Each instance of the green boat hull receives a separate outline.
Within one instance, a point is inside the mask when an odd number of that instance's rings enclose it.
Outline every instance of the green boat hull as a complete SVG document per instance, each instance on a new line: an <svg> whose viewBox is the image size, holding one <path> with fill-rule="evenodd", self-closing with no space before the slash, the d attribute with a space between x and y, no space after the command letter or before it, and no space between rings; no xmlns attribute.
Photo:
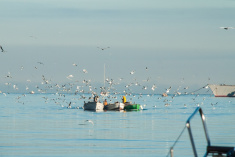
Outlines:
<svg viewBox="0 0 235 157"><path fill-rule="evenodd" d="M140 104L131 104L129 105L125 105L124 110L140 110L141 108L140 109Z"/></svg>

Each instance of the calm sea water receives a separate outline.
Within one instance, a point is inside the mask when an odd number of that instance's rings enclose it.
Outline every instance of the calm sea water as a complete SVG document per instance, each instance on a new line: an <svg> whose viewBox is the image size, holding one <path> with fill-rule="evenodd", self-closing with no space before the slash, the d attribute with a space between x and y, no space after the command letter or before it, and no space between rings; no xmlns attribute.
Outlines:
<svg viewBox="0 0 235 157"><path fill-rule="evenodd" d="M141 98L140 95L126 97L127 99L145 106L145 110L126 112L109 111L103 112L91 112L76 108L83 106L84 99L77 95L33 94L35 95L9 94L6 95L0 94L0 156L129 156L167 156L169 149L175 141L184 127L187 119L193 112L198 105L203 108L212 145L229 146L235 146L235 98L216 98L210 95L191 95L163 98L158 95L149 96L144 94ZM200 157L205 153L206 147L206 142L202 127L201 120L198 113L191 123L198 153ZM192 150L187 130L186 129L174 148L174 156L193 156ZM118 95L113 101L121 101L121 95ZM67 108L69 102L72 102L72 109ZM85 120L91 120L94 124L88 122ZM82 95L88 97L91 95Z"/></svg>

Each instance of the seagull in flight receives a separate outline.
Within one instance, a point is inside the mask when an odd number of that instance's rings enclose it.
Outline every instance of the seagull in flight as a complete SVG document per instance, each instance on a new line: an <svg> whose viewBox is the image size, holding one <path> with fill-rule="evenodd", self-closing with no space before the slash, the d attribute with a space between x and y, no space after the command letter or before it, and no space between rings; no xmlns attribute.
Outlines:
<svg viewBox="0 0 235 157"><path fill-rule="evenodd" d="M69 75L68 74L67 79L68 79L72 80L70 79L74 77L73 75Z"/></svg>
<svg viewBox="0 0 235 157"><path fill-rule="evenodd" d="M30 35L32 36L28 36L31 38L37 39L37 37Z"/></svg>
<svg viewBox="0 0 235 157"><path fill-rule="evenodd" d="M72 102L70 102L67 108L72 108L71 103Z"/></svg>
<svg viewBox="0 0 235 157"><path fill-rule="evenodd" d="M4 77L7 78L12 78L11 74L10 73L10 72L7 73L9 74Z"/></svg>
<svg viewBox="0 0 235 157"><path fill-rule="evenodd" d="M89 72L85 69L83 69L84 74L85 73L87 73Z"/></svg>
<svg viewBox="0 0 235 157"><path fill-rule="evenodd" d="M136 72L134 70L129 73L132 75Z"/></svg>
<svg viewBox="0 0 235 157"><path fill-rule="evenodd" d="M100 47L96 47L102 50L104 50L109 48L111 47L106 47L104 48Z"/></svg>
<svg viewBox="0 0 235 157"><path fill-rule="evenodd" d="M151 89L152 89L154 92L155 88L157 88L155 84L154 84Z"/></svg>
<svg viewBox="0 0 235 157"><path fill-rule="evenodd" d="M39 64L44 65L44 63L40 62L36 62Z"/></svg>
<svg viewBox="0 0 235 157"><path fill-rule="evenodd" d="M171 85L167 90L166 88L166 93L169 93L171 88Z"/></svg>
<svg viewBox="0 0 235 157"><path fill-rule="evenodd" d="M92 124L93 126L94 124L95 123L91 120L85 120L85 122L88 122Z"/></svg>
<svg viewBox="0 0 235 157"><path fill-rule="evenodd" d="M2 52L5 52L2 46L0 44L0 48Z"/></svg>
<svg viewBox="0 0 235 157"><path fill-rule="evenodd" d="M226 30L231 29L235 29L235 27L219 27L222 29Z"/></svg>
<svg viewBox="0 0 235 157"><path fill-rule="evenodd" d="M75 66L79 66L77 64L74 63L71 65Z"/></svg>

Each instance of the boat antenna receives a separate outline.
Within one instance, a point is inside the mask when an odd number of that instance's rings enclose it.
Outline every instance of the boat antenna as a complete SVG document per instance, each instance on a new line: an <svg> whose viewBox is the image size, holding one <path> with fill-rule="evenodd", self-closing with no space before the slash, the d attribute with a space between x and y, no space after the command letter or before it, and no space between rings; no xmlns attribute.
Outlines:
<svg viewBox="0 0 235 157"><path fill-rule="evenodd" d="M105 87L105 62L104 64L104 89Z"/></svg>

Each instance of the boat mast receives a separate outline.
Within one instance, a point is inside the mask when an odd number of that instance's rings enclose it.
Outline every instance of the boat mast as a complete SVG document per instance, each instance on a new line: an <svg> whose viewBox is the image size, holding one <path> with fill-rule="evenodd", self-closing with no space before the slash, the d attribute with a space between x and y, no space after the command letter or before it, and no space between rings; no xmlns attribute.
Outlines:
<svg viewBox="0 0 235 157"><path fill-rule="evenodd" d="M105 63L104 65L104 90L105 88Z"/></svg>

